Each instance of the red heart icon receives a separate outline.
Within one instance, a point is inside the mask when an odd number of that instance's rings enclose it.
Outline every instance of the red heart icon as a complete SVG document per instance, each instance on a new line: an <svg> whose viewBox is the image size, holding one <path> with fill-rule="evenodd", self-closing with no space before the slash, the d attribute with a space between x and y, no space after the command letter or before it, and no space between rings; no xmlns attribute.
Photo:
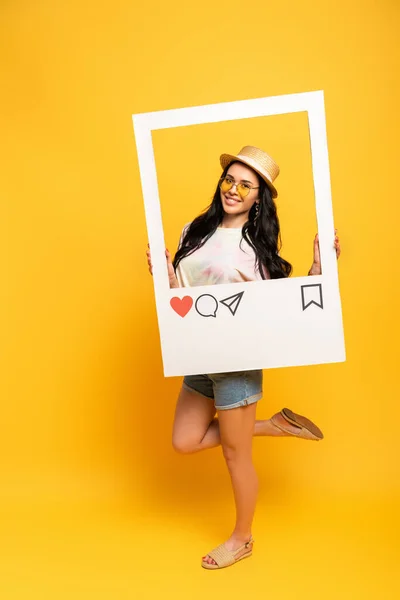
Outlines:
<svg viewBox="0 0 400 600"><path fill-rule="evenodd" d="M178 297L174 297L170 300L170 304L173 309L176 313L182 317L186 316L186 315L190 310L193 304L193 300L190 296L186 296L181 299Z"/></svg>

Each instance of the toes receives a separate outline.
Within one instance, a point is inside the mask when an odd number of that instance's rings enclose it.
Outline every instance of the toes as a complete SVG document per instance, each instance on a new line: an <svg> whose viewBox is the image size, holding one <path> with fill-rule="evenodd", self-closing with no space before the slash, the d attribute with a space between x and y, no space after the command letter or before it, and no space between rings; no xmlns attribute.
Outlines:
<svg viewBox="0 0 400 600"><path fill-rule="evenodd" d="M213 564L215 565L216 563L214 559L213 559L208 555L204 556L206 557L202 557L202 560L207 563L209 564Z"/></svg>

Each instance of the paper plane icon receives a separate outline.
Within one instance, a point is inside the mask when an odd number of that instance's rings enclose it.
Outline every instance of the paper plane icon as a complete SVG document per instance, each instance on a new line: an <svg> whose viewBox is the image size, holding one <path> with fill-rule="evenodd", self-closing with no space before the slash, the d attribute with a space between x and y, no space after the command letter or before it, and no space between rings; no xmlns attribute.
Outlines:
<svg viewBox="0 0 400 600"><path fill-rule="evenodd" d="M220 303L224 305L229 309L233 316L235 315L239 305L242 299L244 293L243 291L239 293L226 298L222 300L220 300Z"/></svg>

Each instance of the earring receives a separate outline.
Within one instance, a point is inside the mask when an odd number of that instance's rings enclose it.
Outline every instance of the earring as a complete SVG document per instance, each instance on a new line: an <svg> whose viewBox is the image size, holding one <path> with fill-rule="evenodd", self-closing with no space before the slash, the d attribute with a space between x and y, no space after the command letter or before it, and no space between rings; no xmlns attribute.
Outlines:
<svg viewBox="0 0 400 600"><path fill-rule="evenodd" d="M255 216L254 220L256 220L258 216L259 210L259 205L260 204L256 203Z"/></svg>

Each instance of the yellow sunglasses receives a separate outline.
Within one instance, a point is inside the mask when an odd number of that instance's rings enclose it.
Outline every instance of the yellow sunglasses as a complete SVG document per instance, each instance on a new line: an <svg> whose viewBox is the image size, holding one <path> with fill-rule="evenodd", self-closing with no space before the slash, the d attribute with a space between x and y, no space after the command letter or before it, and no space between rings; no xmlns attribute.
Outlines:
<svg viewBox="0 0 400 600"><path fill-rule="evenodd" d="M225 193L232 189L235 184L239 196L243 199L249 194L252 189L258 189L260 186L252 187L249 183L245 182L236 183L234 179L229 175L224 176L226 177L221 178L219 186L222 192Z"/></svg>

